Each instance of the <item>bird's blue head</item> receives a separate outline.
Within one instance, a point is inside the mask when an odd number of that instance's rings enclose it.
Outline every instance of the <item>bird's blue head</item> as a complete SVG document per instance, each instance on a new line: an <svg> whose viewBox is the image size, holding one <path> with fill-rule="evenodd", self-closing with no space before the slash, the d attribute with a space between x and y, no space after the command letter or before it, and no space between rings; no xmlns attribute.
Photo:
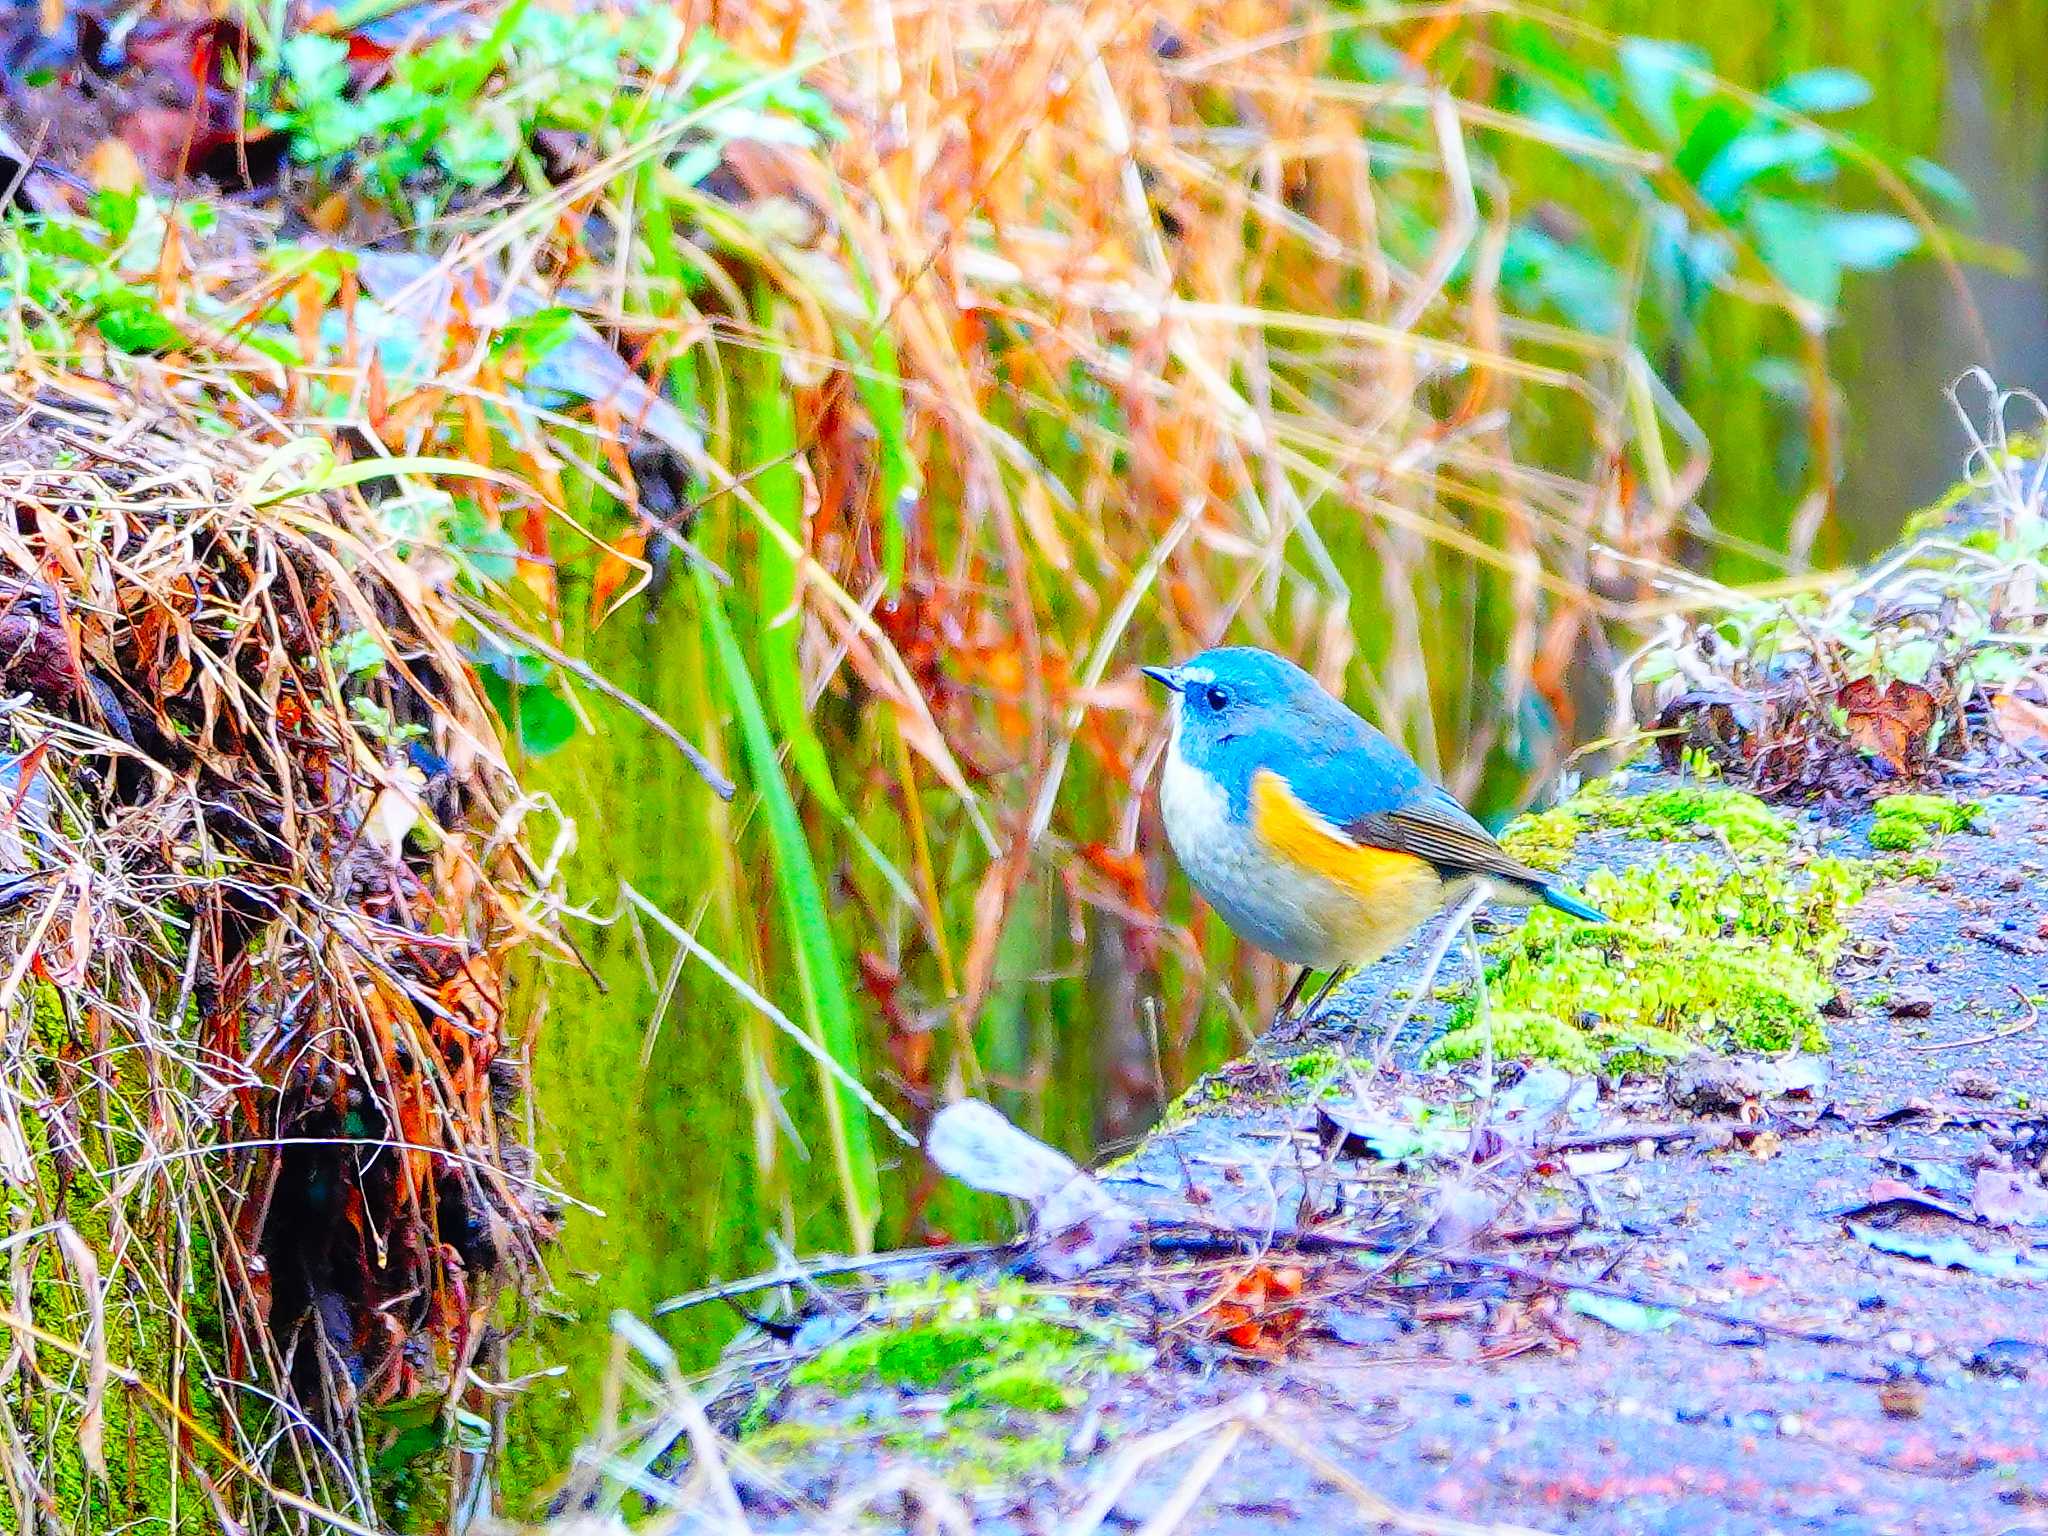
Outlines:
<svg viewBox="0 0 2048 1536"><path fill-rule="evenodd" d="M1181 761L1215 779L1241 808L1252 776L1259 766L1283 766L1305 753L1328 747L1344 730L1350 714L1309 673L1285 658L1248 646L1207 650L1174 667L1144 667L1144 673L1173 692L1175 746Z"/></svg>

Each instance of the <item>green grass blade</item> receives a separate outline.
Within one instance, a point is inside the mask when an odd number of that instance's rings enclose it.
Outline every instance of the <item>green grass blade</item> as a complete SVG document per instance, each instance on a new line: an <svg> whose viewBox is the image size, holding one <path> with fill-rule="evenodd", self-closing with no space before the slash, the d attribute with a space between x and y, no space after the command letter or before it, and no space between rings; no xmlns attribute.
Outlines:
<svg viewBox="0 0 2048 1536"><path fill-rule="evenodd" d="M758 545L759 640L764 688L775 724L805 785L837 819L847 815L805 703L799 649L802 627L798 561L780 541L765 538ZM795 463L799 448L794 403L774 350L762 353L762 375L750 415L749 462L755 467L754 490L758 502L772 520L802 545L803 486ZM764 302L760 310L764 328L773 329L774 306Z"/></svg>
<svg viewBox="0 0 2048 1536"><path fill-rule="evenodd" d="M879 474L878 505L881 522L883 563L889 591L900 591L905 567L905 501L920 489L918 474L906 440L903 385L895 340L885 328L876 328L867 349L868 368L856 372L859 393L879 441ZM849 336L841 335L841 346L850 355L859 355L859 345Z"/></svg>
<svg viewBox="0 0 2048 1536"><path fill-rule="evenodd" d="M781 768L769 720L715 583L704 562L692 562L702 617L738 720L743 749L761 801L774 852L776 878L791 938L805 1025L822 1049L853 1079L862 1079L854 1006L831 929L829 911L797 810ZM861 1252L870 1248L879 1211L879 1180L873 1145L863 1107L851 1091L820 1066L820 1090L852 1242Z"/></svg>

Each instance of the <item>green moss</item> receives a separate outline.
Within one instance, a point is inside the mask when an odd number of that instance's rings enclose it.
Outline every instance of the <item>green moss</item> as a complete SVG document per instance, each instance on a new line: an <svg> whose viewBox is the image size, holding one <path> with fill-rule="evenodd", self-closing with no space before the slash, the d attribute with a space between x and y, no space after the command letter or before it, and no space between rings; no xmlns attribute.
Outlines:
<svg viewBox="0 0 2048 1536"><path fill-rule="evenodd" d="M1784 850L1794 841L1796 826L1752 794L1717 784L1683 783L1632 795L1604 779L1588 785L1558 807L1520 817L1505 829L1500 840L1511 855L1534 869L1556 873L1569 861L1583 832L1593 829L1614 830L1636 840L1682 842L1711 837L1739 855Z"/></svg>
<svg viewBox="0 0 2048 1536"><path fill-rule="evenodd" d="M1594 926L1543 909L1489 947L1488 1004L1496 1055L1547 1059L1577 1071L1681 1055L1700 1047L1757 1051L1825 1048L1819 1008L1833 992L1830 973L1846 931L1842 915L1884 871L1874 862L1821 858L1799 873L1773 861L1731 870L1703 859L1684 866L1669 860L1621 873L1598 873L1587 883L1588 897L1608 914L1611 922ZM1430 1053L1439 1062L1473 1058L1484 1044L1470 988L1454 1003L1449 1031Z"/></svg>
<svg viewBox="0 0 2048 1536"><path fill-rule="evenodd" d="M796 1461L819 1450L842 1442L847 1432L843 1425L791 1421L749 1425L742 1422L737 1438L749 1456L762 1461Z"/></svg>
<svg viewBox="0 0 2048 1536"><path fill-rule="evenodd" d="M977 1406L1009 1408L1034 1412L1057 1412L1077 1405L1085 1395L1081 1387L1049 1377L1034 1361L992 1370L978 1379L955 1398L955 1411Z"/></svg>
<svg viewBox="0 0 2048 1536"><path fill-rule="evenodd" d="M1012 1428L1009 1420L998 1414L982 1413L962 1417L956 1414L940 1425L899 1429L884 1436L882 1442L889 1450L915 1455L939 1468L957 1485L988 1488L1007 1486L1048 1472L1066 1459L1067 1436L1057 1428L1019 1433Z"/></svg>
<svg viewBox="0 0 2048 1536"><path fill-rule="evenodd" d="M1211 1073L1200 1078L1166 1107L1161 1116L1161 1126L1168 1127L1180 1124L1194 1117L1201 1108L1226 1104L1232 1097L1233 1091L1228 1081L1220 1075Z"/></svg>
<svg viewBox="0 0 2048 1536"><path fill-rule="evenodd" d="M1500 841L1509 854L1527 867L1547 873L1554 873L1562 869L1575 851L1584 823L1580 814L1568 803L1544 811L1527 813L1517 818L1503 830Z"/></svg>
<svg viewBox="0 0 2048 1536"><path fill-rule="evenodd" d="M882 1301L882 1317L795 1368L791 1382L845 1393L880 1384L918 1392L951 1391L950 1412L993 1406L1041 1410L1070 1407L1088 1382L1108 1373L1138 1369L1148 1357L1107 1324L1073 1310L1061 1298L1036 1294L1013 1281L989 1289L960 1283L918 1285L889 1293Z"/></svg>
<svg viewBox="0 0 2048 1536"><path fill-rule="evenodd" d="M202 1423L216 1420L217 1402L191 1360L180 1391L171 1376L179 1327L170 1310L182 1304L186 1323L204 1338L219 1336L214 1286L203 1238L188 1240L192 1274L163 1273L153 1266L176 1261L171 1247L151 1248L148 1263L132 1262L126 1281L116 1275L115 1205L131 1195L105 1167L132 1163L151 1151L135 1128L149 1093L148 1067L138 1052L124 1052L99 1068L106 1085L75 1106L80 1115L104 1122L74 1143L60 1172L45 1115L18 1117L36 1180L30 1188L0 1191L0 1229L13 1230L53 1219L58 1190L64 1190L62 1215L99 1264L107 1353L113 1363L139 1372L167 1396L182 1397ZM101 1406L105 1477L90 1470L78 1445L84 1391L78 1368L45 1347L42 1372L18 1371L6 1389L8 1414L38 1446L38 1473L54 1501L49 1529L91 1531L167 1524L175 1510L203 1509L204 1492L189 1475L193 1454L173 1445L151 1400L130 1386L110 1383ZM39 981L25 1000L33 1011L29 1050L13 1066L21 1075L3 1087L44 1102L70 1102L81 1089L66 1062L87 1052L60 990ZM83 1343L92 1317L78 1275L52 1238L28 1246L28 1312L41 1329Z"/></svg>
<svg viewBox="0 0 2048 1536"><path fill-rule="evenodd" d="M1334 1077L1343 1069L1344 1059L1340 1052L1327 1048L1314 1048L1293 1057L1287 1062L1287 1075L1296 1082L1304 1082Z"/></svg>
<svg viewBox="0 0 2048 1536"><path fill-rule="evenodd" d="M1794 823L1773 811L1754 794L1718 785L1680 784L1636 795L1615 792L1604 785L1591 786L1571 803L1585 802L1578 812L1590 824L1622 831L1631 838L1676 843L1703 837L1723 841L1737 855L1786 849L1794 839Z"/></svg>
<svg viewBox="0 0 2048 1536"><path fill-rule="evenodd" d="M1870 846L1881 851L1906 853L1922 849L1940 836L1973 829L1984 813L1981 804L1925 794L1900 794L1880 798L1873 807L1877 816L1869 832Z"/></svg>
<svg viewBox="0 0 2048 1536"><path fill-rule="evenodd" d="M877 1315L853 1335L831 1345L792 1371L790 1386L847 1395L891 1387L921 1397L944 1393L943 1413L900 1415L864 1396L838 1413L811 1400L799 1418L787 1393L758 1394L738 1426L737 1439L744 1452L768 1460L802 1460L827 1442L842 1456L861 1435L925 1461L954 1485L1007 1484L1057 1464L1065 1458L1066 1426L1056 1415L1079 1406L1091 1385L1105 1377L1142 1369L1154 1356L1131 1342L1119 1327L1011 1279L992 1285L934 1281L892 1289L877 1301Z"/></svg>

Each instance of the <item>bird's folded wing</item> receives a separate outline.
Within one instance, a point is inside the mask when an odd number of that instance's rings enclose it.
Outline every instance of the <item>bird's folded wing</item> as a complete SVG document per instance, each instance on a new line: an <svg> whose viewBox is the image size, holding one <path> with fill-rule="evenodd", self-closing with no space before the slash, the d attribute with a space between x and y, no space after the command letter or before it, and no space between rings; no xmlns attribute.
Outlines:
<svg viewBox="0 0 2048 1536"><path fill-rule="evenodd" d="M1512 859L1468 813L1447 798L1418 801L1392 810L1360 816L1344 826L1345 834L1362 845L1406 853L1428 861L1447 877L1466 875L1488 875L1526 885L1544 886L1545 877Z"/></svg>

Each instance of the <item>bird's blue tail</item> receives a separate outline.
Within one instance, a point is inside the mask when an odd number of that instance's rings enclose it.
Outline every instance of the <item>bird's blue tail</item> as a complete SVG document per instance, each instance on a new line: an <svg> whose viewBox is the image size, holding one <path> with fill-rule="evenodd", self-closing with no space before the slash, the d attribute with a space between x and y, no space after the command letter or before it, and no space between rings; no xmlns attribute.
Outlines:
<svg viewBox="0 0 2048 1536"><path fill-rule="evenodd" d="M1607 922L1605 915L1584 902L1555 886L1545 884L1540 889L1541 897L1547 905L1584 920L1592 922Z"/></svg>

